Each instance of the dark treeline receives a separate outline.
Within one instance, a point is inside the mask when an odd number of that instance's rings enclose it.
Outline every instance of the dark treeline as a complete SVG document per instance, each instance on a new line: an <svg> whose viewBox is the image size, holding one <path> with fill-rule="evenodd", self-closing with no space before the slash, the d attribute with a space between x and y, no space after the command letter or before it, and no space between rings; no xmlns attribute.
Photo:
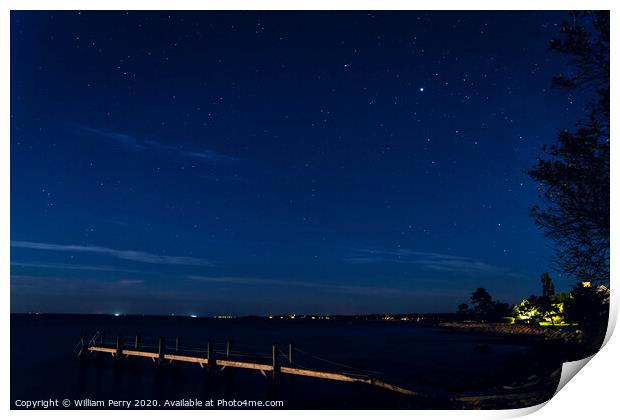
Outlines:
<svg viewBox="0 0 620 420"><path fill-rule="evenodd" d="M577 121L574 128L560 131L556 142L543 149L544 154L528 172L537 183L541 203L534 206L531 212L536 224L553 243L555 250L555 262L559 272L576 281L572 290L558 293L549 274L541 274L541 295L532 295L511 308L505 303L494 301L486 289L478 288L471 295L470 302L459 305L457 313L459 319L492 322L504 321L530 323L548 326L567 326L579 328L593 347L600 345L606 332L609 314L610 238L610 54L609 46L610 20L608 11L585 12L571 12L568 19L560 25L558 36L550 41L550 51L569 57L568 67L552 80L553 87L589 96L581 119Z"/></svg>
<svg viewBox="0 0 620 420"><path fill-rule="evenodd" d="M544 150L545 154L528 173L537 182L541 204L533 207L532 212L536 223L553 242L555 249L555 259L560 272L574 279L576 283L569 295L564 310L584 329L602 339L607 327L609 299L607 289L610 271L610 64L609 36L610 24L608 11L591 12L572 12L569 19L561 24L559 36L550 42L550 50L567 56L570 60L568 68L553 79L553 87L591 95L584 110L584 117L577 122L574 129L561 131L556 142ZM553 302L546 302L548 309Z"/></svg>
<svg viewBox="0 0 620 420"><path fill-rule="evenodd" d="M532 210L536 223L553 242L556 252L556 262L560 272L577 281L563 307L568 316L597 341L601 342L606 331L609 310L610 238L610 60L610 16L608 11L572 12L567 20L561 24L559 36L550 42L550 50L567 56L570 60L568 68L553 79L554 87L592 95L584 110L584 117L577 122L574 129L561 131L556 142L545 150L545 154L528 173L537 182L542 204L534 206Z"/></svg>

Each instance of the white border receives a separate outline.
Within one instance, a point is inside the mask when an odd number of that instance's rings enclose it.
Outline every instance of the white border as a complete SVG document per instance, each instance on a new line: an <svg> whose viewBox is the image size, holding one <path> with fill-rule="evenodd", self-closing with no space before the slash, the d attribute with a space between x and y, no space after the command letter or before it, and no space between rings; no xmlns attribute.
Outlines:
<svg viewBox="0 0 620 420"><path fill-rule="evenodd" d="M465 2L461 0L437 0L427 1L385 0L381 1L363 0L299 0L295 1L273 0L231 0L225 1L171 0L93 0L89 1L81 0L56 0L52 6L49 1L37 0L8 0L3 3L8 5L8 10L576 10L587 9L591 10L600 9L608 10L612 9L613 2L606 0L593 0L589 1L569 0L562 1L556 0L523 0L519 1L511 0L505 0L501 2L486 0L472 0Z"/></svg>
<svg viewBox="0 0 620 420"><path fill-rule="evenodd" d="M177 0L173 1L155 0L150 1L130 0L58 0L54 2L38 0L9 0L2 2L3 12L0 25L0 43L4 59L0 68L3 82L0 86L2 95L0 124L5 135L0 156L0 197L1 231L3 239L0 243L2 282L1 292L4 308L2 315L3 334L8 338L10 303L9 283L10 273L9 243L10 223L9 211L10 171L10 73L9 59L10 37L10 10L115 10L140 10L144 9L167 10L342 10L547 10L596 9L612 10L612 65L617 52L616 20L613 1L576 1L506 0L500 1L478 0L440 0L411 2L403 0L370 1L366 0L324 0L287 2L280 0L235 0L221 1ZM614 391L620 364L616 355L620 354L618 340L612 338L600 353L595 356L578 380L572 381L547 404L544 410L537 411L532 418L608 418L619 410L618 397ZM544 404L538 407L516 410L478 411L362 411L342 413L347 416L365 417L388 416L392 419L431 418L506 418L524 415L540 409ZM183 418L225 417L230 418L250 417L260 419L277 419L293 416L298 420L341 416L340 412L318 411L183 411ZM68 411L59 410L45 412L46 417L62 419L87 416L96 419L112 416L122 418L144 414L156 419L163 419L175 414L165 410L145 413L94 411ZM4 366L0 389L5 402L4 409L9 411L10 403L9 347L6 339L0 349L0 356ZM617 162L615 147L612 142L612 178L611 214L618 214L614 211L618 206L618 179L614 167ZM612 284L612 302L610 328L614 327L618 311L617 294ZM10 415L16 418L39 418L44 412L11 411ZM617 92L616 85L612 82L612 122L616 116ZM612 246L612 271L618 261L617 254ZM612 242L619 232L616 225L612 223Z"/></svg>

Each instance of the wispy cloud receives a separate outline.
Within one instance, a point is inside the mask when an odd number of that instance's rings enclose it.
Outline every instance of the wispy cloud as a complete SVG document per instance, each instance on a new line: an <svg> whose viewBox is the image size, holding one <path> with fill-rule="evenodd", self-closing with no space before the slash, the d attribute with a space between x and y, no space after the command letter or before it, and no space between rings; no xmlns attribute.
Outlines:
<svg viewBox="0 0 620 420"><path fill-rule="evenodd" d="M504 269L490 264L467 257L430 252L424 252L401 248L393 249L359 248L353 248L348 250L342 260L351 264L371 264L384 263L407 264L415 265L427 270L451 272L462 272L491 274L504 272Z"/></svg>
<svg viewBox="0 0 620 420"><path fill-rule="evenodd" d="M141 285L145 283L145 281L141 279L122 279L116 281L116 284L123 287L129 287L134 286Z"/></svg>
<svg viewBox="0 0 620 420"><path fill-rule="evenodd" d="M153 254L141 251L129 250L121 250L98 246L78 245L69 245L33 242L21 241L11 241L11 247L39 250L70 252L78 252L91 253L109 256L120 259L138 262L156 264L182 265L199 266L207 266L212 264L212 262L204 259L187 256L174 256Z"/></svg>
<svg viewBox="0 0 620 420"><path fill-rule="evenodd" d="M351 285L334 284L326 283L299 281L293 281L277 279L256 277L244 277L224 276L222 277L189 275L188 279L197 281L227 285L240 285L269 286L291 288L308 288L322 292L344 294L350 295L391 296L445 297L450 296L460 296L464 293L461 291L448 291L441 289L427 289L413 290L401 287L395 287Z"/></svg>
<svg viewBox="0 0 620 420"><path fill-rule="evenodd" d="M186 277L191 280L196 280L204 282L213 283L248 285L282 286L289 287L309 287L311 288L324 286L324 284L311 282L305 282L289 281L276 279L256 277L218 276L205 276L191 275Z"/></svg>
<svg viewBox="0 0 620 420"><path fill-rule="evenodd" d="M139 138L128 134L85 126L79 126L82 130L95 135L119 144L130 149L140 150L151 149L163 152L173 153L173 154L195 160L200 160L218 162L231 162L239 160L234 157L220 153L210 149L190 147L182 144L168 144L156 140Z"/></svg>
<svg viewBox="0 0 620 420"><path fill-rule="evenodd" d="M147 295L151 293L153 289L145 287L146 282L142 279L121 279L108 281L86 278L72 278L24 275L11 275L10 279L11 289L11 294L18 294L27 296L29 299L35 296L58 297L77 296L91 298L106 298L117 297L123 293L128 293L139 291L141 296Z"/></svg>
<svg viewBox="0 0 620 420"><path fill-rule="evenodd" d="M11 261L10 265L15 267L60 270L70 270L93 271L134 273L139 271L106 265L93 265L75 264L55 263L33 262Z"/></svg>

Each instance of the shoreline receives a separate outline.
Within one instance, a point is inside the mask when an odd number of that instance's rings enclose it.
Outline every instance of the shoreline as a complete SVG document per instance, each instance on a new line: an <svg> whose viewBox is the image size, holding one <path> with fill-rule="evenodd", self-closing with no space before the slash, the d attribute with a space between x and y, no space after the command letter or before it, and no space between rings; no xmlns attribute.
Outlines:
<svg viewBox="0 0 620 420"><path fill-rule="evenodd" d="M494 323L470 323L448 322L440 322L437 326L451 330L467 331L498 336L498 335L512 338L541 340L544 341L555 341L560 340L568 343L577 344L582 341L582 335L581 331L569 331L556 328L542 327L534 325Z"/></svg>

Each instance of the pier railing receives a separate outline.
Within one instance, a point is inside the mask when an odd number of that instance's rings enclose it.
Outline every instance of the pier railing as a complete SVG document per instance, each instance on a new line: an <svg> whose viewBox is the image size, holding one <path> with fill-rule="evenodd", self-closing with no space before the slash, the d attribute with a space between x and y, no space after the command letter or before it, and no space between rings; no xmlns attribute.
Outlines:
<svg viewBox="0 0 620 420"><path fill-rule="evenodd" d="M293 375L347 382L362 383L390 390L404 395L417 396L422 394L405 388L385 382L377 378L380 372L357 368L314 355L296 346L292 341L288 343L284 352L277 343L273 343L268 351L247 351L233 347L233 341L229 339L222 343L208 340L204 347L191 347L183 345L181 337L176 337L169 345L164 336L155 339L145 340L138 334L126 340L120 334L114 337L106 337L104 333L98 331L90 338L84 335L73 351L80 358L86 358L93 354L107 354L117 359L133 357L150 359L157 365L176 363L197 364L202 368L223 370L229 368L246 369L258 371L264 376L274 379L281 375ZM298 362L298 357L318 362L331 367L318 369L306 367Z"/></svg>

